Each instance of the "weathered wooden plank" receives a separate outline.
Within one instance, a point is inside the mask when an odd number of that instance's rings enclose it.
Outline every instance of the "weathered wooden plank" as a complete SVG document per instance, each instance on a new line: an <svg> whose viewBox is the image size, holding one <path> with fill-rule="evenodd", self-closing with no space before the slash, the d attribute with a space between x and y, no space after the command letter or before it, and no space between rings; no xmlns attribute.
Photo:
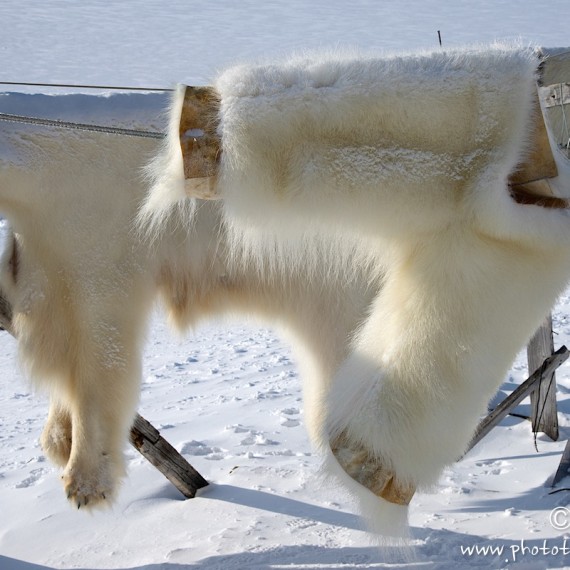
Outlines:
<svg viewBox="0 0 570 570"><path fill-rule="evenodd" d="M190 196L203 199L218 199L215 188L221 150L221 142L218 133L220 99L213 87L189 87L185 88L179 128L179 136L183 159L185 186L186 193Z"/></svg>
<svg viewBox="0 0 570 570"><path fill-rule="evenodd" d="M570 48L566 47L564 48L541 48L539 53L543 60L540 66L539 85L548 86L561 83L570 82Z"/></svg>
<svg viewBox="0 0 570 570"><path fill-rule="evenodd" d="M133 446L153 465L187 498L193 498L197 490L208 485L207 481L177 452L175 448L164 439L156 428L137 413L130 435L130 440Z"/></svg>
<svg viewBox="0 0 570 570"><path fill-rule="evenodd" d="M12 325L12 309L10 303L6 300L1 291L0 292L0 328L6 331L15 336Z"/></svg>
<svg viewBox="0 0 570 570"><path fill-rule="evenodd" d="M570 105L570 73L567 79L568 83L561 83L540 88L540 96L545 108L559 107L562 105Z"/></svg>
<svg viewBox="0 0 570 570"><path fill-rule="evenodd" d="M564 478L570 474L570 440L568 440L565 447L559 466L556 472L551 485L553 487Z"/></svg>
<svg viewBox="0 0 570 570"><path fill-rule="evenodd" d="M540 64L539 87L539 95L547 124L550 130L550 134L553 140L553 147L558 149L560 155L570 160L570 150L569 145L570 135L567 117L570 110L570 48L542 48L540 54L544 61Z"/></svg>
<svg viewBox="0 0 570 570"><path fill-rule="evenodd" d="M563 346L544 361L544 366L537 370L524 382L508 396L489 414L480 422L469 445L468 450L470 450L494 428L509 412L513 408L517 405L536 387L536 383L540 381L541 377L552 373L564 362L569 358L570 352L565 346Z"/></svg>
<svg viewBox="0 0 570 570"><path fill-rule="evenodd" d="M556 386L555 372L544 376L530 395L531 401L531 408L532 428L534 432L543 432L554 441L558 440L559 434L557 411ZM552 318L550 314L536 332L527 347L528 371L533 372L541 367L545 359L554 353L552 326Z"/></svg>

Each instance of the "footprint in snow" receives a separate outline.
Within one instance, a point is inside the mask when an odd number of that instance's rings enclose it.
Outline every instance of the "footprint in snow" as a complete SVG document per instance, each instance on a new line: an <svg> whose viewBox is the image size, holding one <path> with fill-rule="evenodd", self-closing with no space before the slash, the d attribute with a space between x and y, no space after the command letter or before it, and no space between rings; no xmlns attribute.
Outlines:
<svg viewBox="0 0 570 570"><path fill-rule="evenodd" d="M251 429L244 426L240 424L235 424L237 425L230 425L225 428L228 431L233 431L233 433L251 433Z"/></svg>
<svg viewBox="0 0 570 570"><path fill-rule="evenodd" d="M281 422L281 426L290 428L299 426L300 425L300 421L296 419L284 418Z"/></svg>
<svg viewBox="0 0 570 570"><path fill-rule="evenodd" d="M30 475L15 486L17 488L27 488L36 484L42 477L46 471L44 468L39 468L37 469L33 469L30 473Z"/></svg>
<svg viewBox="0 0 570 570"><path fill-rule="evenodd" d="M279 442L266 438L263 434L256 434L252 433L249 437L247 437L240 442L240 445L244 446L247 445L256 445L263 446L274 445L278 445Z"/></svg>
<svg viewBox="0 0 570 570"><path fill-rule="evenodd" d="M221 460L224 456L224 452L221 448L209 446L203 442L193 440L183 444L181 450L181 455L201 456L209 460Z"/></svg>
<svg viewBox="0 0 570 570"><path fill-rule="evenodd" d="M285 427L290 427L288 428L296 427L300 425L299 419L290 417L299 414L299 409L293 407L289 408L282 409L280 413L286 417L281 417L281 425Z"/></svg>

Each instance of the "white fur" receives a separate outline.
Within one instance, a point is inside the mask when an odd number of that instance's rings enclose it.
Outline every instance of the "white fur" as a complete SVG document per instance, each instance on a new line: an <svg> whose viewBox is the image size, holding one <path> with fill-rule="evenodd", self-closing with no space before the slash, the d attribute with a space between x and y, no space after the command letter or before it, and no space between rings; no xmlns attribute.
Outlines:
<svg viewBox="0 0 570 570"><path fill-rule="evenodd" d="M142 330L157 288L177 325L184 328L214 314L234 312L256 315L282 325L296 342L303 375L310 432L320 447L341 431L396 473L398 480L426 486L464 450L479 414L518 350L548 310L570 273L569 213L516 204L509 197L505 178L525 153L535 62L530 51L496 47L486 50L385 59L296 60L280 65L229 70L217 83L222 96L222 156L220 190L226 199L223 206L184 199L177 124L179 98L174 101L170 137L151 167L155 185L138 217L151 230L149 243L129 230L145 188L138 171L156 143L97 135L31 132L13 126L0 158L0 208L13 223L17 256L4 255L0 284L13 305L22 358L32 374L50 389L52 406L42 441L48 456L65 466L64 483L71 498L81 505L96 505L114 494L123 469L122 449L137 403ZM373 515L376 529L390 533L406 516L406 508L371 502L371 493L350 479L328 454L330 467Z"/></svg>
<svg viewBox="0 0 570 570"><path fill-rule="evenodd" d="M516 204L509 195L506 179L526 153L538 61L532 49L497 45L485 48L385 58L361 57L303 57L273 64L239 66L223 73L215 84L221 97L220 128L222 151L218 189L224 200L224 214L233 250L250 253L253 264L273 260L269 267L311 269L313 275L330 273L334 250L357 252L335 261L359 272L368 260L368 280L380 279L383 285L372 305L370 315L354 339L350 355L335 374L326 402L327 430L320 439L325 441L343 432L356 447L361 446L395 474L399 482L423 487L435 482L443 467L457 459L466 448L478 418L515 356L548 311L570 276L570 221L568 211ZM364 506L370 501L369 492L362 488L358 493ZM570 190L556 182L558 190L569 195ZM322 242L330 246L322 256ZM164 189L157 171L158 188Z"/></svg>
<svg viewBox="0 0 570 570"><path fill-rule="evenodd" d="M287 272L264 274L255 263L231 264L219 204L187 201L169 211L154 238L144 242L132 226L147 188L140 170L159 146L148 140L3 125L3 146L0 158L0 210L10 219L14 233L0 263L0 288L12 306L22 362L40 387L49 391L51 406L41 443L48 457L64 468L64 487L74 504L91 507L107 504L115 497L124 469L123 450L139 397L141 347L145 325L156 291L161 296L175 325L184 329L214 315L240 314L257 317L278 325L295 344L305 383L307 427L315 440L324 432L322 407L332 376L349 351L349 343L377 289L370 278L307 279L303 274Z"/></svg>
<svg viewBox="0 0 570 570"><path fill-rule="evenodd" d="M236 68L227 72L216 82L222 99L221 126L223 149L220 189L234 231L251 234L252 224L258 232L252 249L308 226L326 235L331 226L379 242L362 242L385 276L368 321L355 339L353 352L336 375L327 410L331 438L345 429L354 442L363 444L404 482L422 486L435 482L443 466L457 459L465 449L477 420L517 352L546 313L569 277L569 212L517 205L510 197L505 181L525 153L537 61L532 51L496 45L490 49L380 59L292 60L280 65Z"/></svg>
<svg viewBox="0 0 570 570"><path fill-rule="evenodd" d="M145 248L131 237L129 225L137 210L143 192L139 166L156 151L156 142L141 139L128 144L120 137L2 124L2 151L0 155L0 211L9 218L13 231L12 242L4 254L0 279L0 287L13 309L13 327L19 341L19 351L23 365L40 386L49 390L52 405L41 443L49 457L65 468L63 479L67 494L78 505L94 504L113 497L124 468L122 450L130 429L138 400L142 341L146 316L154 291L152 276L147 269ZM16 267L9 265L15 248Z"/></svg>
<svg viewBox="0 0 570 570"><path fill-rule="evenodd" d="M499 46L488 49L448 52L386 58L297 58L280 64L237 67L224 72L215 84L221 96L220 133L224 142L219 189L232 225L239 223L238 240L256 230L259 242L275 235L278 241L305 233L308 227L327 233L340 227L366 236L404 239L437 230L456 219L457 202L475 197L495 211L498 187L521 157L525 136L537 61L532 51ZM467 193L465 187L480 182L481 191Z"/></svg>

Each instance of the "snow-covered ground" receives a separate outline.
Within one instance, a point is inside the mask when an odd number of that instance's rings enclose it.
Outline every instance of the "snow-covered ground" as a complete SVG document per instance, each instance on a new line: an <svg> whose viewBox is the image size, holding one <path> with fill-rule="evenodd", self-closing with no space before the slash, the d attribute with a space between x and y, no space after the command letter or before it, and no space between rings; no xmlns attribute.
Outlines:
<svg viewBox="0 0 570 570"><path fill-rule="evenodd" d="M180 340L169 332L158 312L148 335L140 410L212 484L192 500L186 500L133 449L128 449L129 476L113 509L91 515L71 509L65 500L56 469L44 460L38 441L48 407L43 396L34 393L18 370L15 341L6 333L0 333L0 548L0 570L102 569L107 568L156 570L225 569L463 568L570 568L570 534L551 525L551 511L569 505L568 491L549 495L548 481L555 471L566 439L570 438L570 365L564 365L557 374L561 435L558 443L539 435L537 453L528 421L510 416L461 461L446 471L434 492L416 495L410 508L416 559L402 559L398 550L371 546L344 491L324 485L318 475L319 462L305 434L300 381L291 350L272 330L249 323L213 323ZM437 30L442 30L444 46L516 36L544 46L570 45L570 3L566 0L536 2L507 0L460 1L412 0L407 2L270 0L191 2L67 0L5 0L1 3L0 80L169 87L176 81L203 85L228 62L307 48L349 45L372 50L416 49L437 46ZM28 87L26 96L0 93L0 112L37 114L117 125L129 110L128 126L149 125L159 127L166 96L157 94L51 96L54 90ZM570 344L570 292L561 298L555 309L555 344ZM503 383L497 401L526 377L525 358L521 354ZM530 404L525 400L517 411L528 414ZM558 515L555 521L565 527L566 518Z"/></svg>

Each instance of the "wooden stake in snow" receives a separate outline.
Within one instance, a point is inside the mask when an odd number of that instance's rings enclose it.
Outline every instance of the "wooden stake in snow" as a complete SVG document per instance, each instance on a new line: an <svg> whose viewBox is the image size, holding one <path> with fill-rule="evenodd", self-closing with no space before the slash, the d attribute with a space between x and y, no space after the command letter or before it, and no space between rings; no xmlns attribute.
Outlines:
<svg viewBox="0 0 570 570"><path fill-rule="evenodd" d="M559 482L570 474L570 440L568 440L565 447L560 463L551 485L553 488Z"/></svg>
<svg viewBox="0 0 570 570"><path fill-rule="evenodd" d="M207 481L196 471L172 445L162 437L155 427L137 413L130 435L130 443L153 465L187 498L193 498L197 490L208 485Z"/></svg>
<svg viewBox="0 0 570 570"><path fill-rule="evenodd" d="M546 359L539 368L524 382L479 423L468 449L471 449L482 439L517 405L535 388L542 378L551 374L564 362L569 358L570 352L565 346L563 346Z"/></svg>
<svg viewBox="0 0 570 570"><path fill-rule="evenodd" d="M533 432L542 432L549 436L553 441L557 441L559 436L559 430L557 412L556 387L555 371L550 374L544 375L530 395L532 411L531 415ZM545 359L554 353L554 348L552 326L552 318L550 314L533 337L527 347L528 368L529 373L537 370L542 366Z"/></svg>

